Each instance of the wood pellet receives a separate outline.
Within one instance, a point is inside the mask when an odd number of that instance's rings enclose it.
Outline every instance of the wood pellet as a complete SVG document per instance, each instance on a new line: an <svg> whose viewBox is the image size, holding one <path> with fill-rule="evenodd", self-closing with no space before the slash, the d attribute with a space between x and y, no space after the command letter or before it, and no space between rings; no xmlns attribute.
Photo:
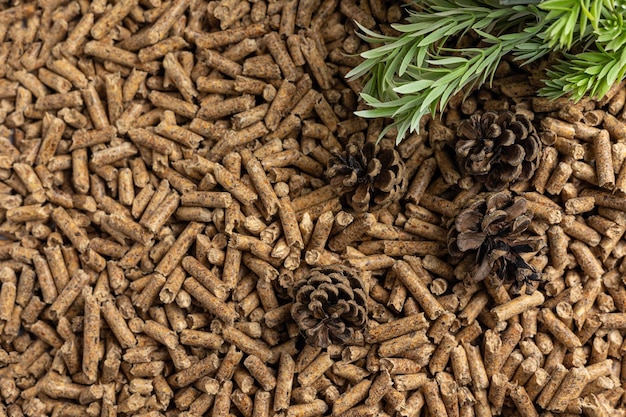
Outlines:
<svg viewBox="0 0 626 417"><path fill-rule="evenodd" d="M348 81L343 76L362 61L358 54L375 46L359 38L356 22L371 30L389 34L405 12L404 2L313 0L62 0L30 1L0 3L0 338L0 417L87 416L195 417L438 416L458 417L584 415L595 417L623 414L626 407L626 291L625 287L626 225L626 113L623 84L601 103L519 97L504 85L529 78L524 69L510 68L491 90L469 91L465 100L452 100L443 117L421 120L421 130L396 147L405 164L408 186L400 200L375 212L357 213L347 208L324 174L329 161L354 141L375 141L388 121L355 117L362 80ZM533 117L544 145L534 177L514 187L515 195L525 198L533 218L529 229L546 244L531 261L544 277L531 294L509 295L510 283L472 282L468 261L451 263L446 245L449 226L481 187L462 180L453 156L443 147L455 138L457 123L469 114L503 106ZM355 267L364 282L369 323L351 342L322 348L308 345L293 318L294 285L314 269L338 264ZM379 140L382 145L395 147L392 130Z"/></svg>

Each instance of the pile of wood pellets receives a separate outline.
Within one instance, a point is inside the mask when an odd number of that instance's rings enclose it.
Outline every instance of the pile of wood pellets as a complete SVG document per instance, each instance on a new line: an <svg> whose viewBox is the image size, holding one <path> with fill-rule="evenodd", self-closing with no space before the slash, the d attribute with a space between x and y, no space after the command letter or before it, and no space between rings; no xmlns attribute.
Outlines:
<svg viewBox="0 0 626 417"><path fill-rule="evenodd" d="M586 415L591 417L624 416L626 372L626 289L624 285L626 246L626 86L617 84L601 102L534 99L528 80L535 76L504 62L492 86L452 100L442 119L423 120L421 130L398 145L410 183L406 194L397 204L360 216L345 208L323 174L330 157L357 136L375 142L387 121L355 118L362 81L343 78L360 60L358 53L372 48L355 34L355 21L372 30L394 35L392 24L404 18L403 5L379 0L17 0L0 4L0 246L0 417L210 416L214 417L417 416L456 417ZM532 295L511 296L508 286L465 279L467 264L450 265L446 245L447 227L462 207L480 190L480 183L458 189L454 162L441 143L452 144L459 121L478 111L508 110L524 113L540 127L544 149L536 176L512 190L525 197L535 217L528 229L545 238L546 248L529 261L544 278ZM348 346L331 345L324 349L307 346L291 316L294 283L306 278L311 268L343 262L361 271L368 295L369 322L363 338ZM393 130L382 143L395 141Z"/></svg>

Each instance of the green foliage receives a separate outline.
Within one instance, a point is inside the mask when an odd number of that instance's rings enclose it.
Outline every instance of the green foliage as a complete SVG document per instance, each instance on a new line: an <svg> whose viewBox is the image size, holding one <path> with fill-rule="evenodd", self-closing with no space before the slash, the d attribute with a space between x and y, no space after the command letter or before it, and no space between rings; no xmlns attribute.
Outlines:
<svg viewBox="0 0 626 417"><path fill-rule="evenodd" d="M552 98L569 95L577 101L587 94L597 98L603 96L613 83L621 81L626 74L626 2L622 0L544 0L539 5L528 4L503 7L493 0L421 0L419 4L420 11L410 10L405 23L391 25L402 34L397 37L381 35L360 26L362 39L378 47L362 53L364 61L346 76L351 79L362 77L368 78L361 96L371 108L356 113L363 117L390 117L398 131L397 142L401 141L408 131L417 131L420 119L427 114L434 114L445 107L452 96L491 81L501 60L509 54L524 65L556 52L562 55L562 60L547 72L547 79L539 94ZM461 43L466 36L478 36L482 42L478 46L464 47Z"/></svg>
<svg viewBox="0 0 626 417"><path fill-rule="evenodd" d="M591 0L545 0L539 6L540 9L548 12L544 20L551 21L551 23L545 31L545 38L550 48L559 48L563 50L567 50L571 48L575 38L579 41L582 41L586 31L588 23L595 21L597 17L590 12Z"/></svg>
<svg viewBox="0 0 626 417"><path fill-rule="evenodd" d="M573 100L578 101L586 95L599 98L603 97L614 83L621 81L625 77L626 67L626 50L621 52L600 50L585 52L575 55L564 54L565 59L551 69L547 71L548 78L545 82L545 87L539 90L539 93L551 99L555 99L569 93Z"/></svg>

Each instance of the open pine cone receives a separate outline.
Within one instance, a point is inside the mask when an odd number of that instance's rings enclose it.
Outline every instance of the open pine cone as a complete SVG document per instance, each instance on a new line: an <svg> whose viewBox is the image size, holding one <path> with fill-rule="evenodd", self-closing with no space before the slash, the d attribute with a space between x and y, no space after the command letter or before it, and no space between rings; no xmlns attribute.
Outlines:
<svg viewBox="0 0 626 417"><path fill-rule="evenodd" d="M343 202L358 212L373 211L383 208L400 199L406 189L407 183L402 159L396 150L392 148L383 148L372 142L367 142L361 147L354 143L349 143L346 147L344 154L337 154L330 160L326 175L338 194L342 195Z"/></svg>
<svg viewBox="0 0 626 417"><path fill-rule="evenodd" d="M331 344L345 344L354 339L355 334L365 327L367 320L366 293L356 270L342 265L332 265L325 267L312 269L307 278L297 282L294 286L294 301L291 312L293 318L297 323L308 344L314 346L324 348Z"/></svg>
<svg viewBox="0 0 626 417"><path fill-rule="evenodd" d="M520 256L526 253L534 253L541 249L543 242L536 237L530 237L525 232L531 221L531 216L527 211L526 199L519 197L514 199L508 192L489 193L486 198L481 198L470 205L458 214L453 225L448 234L448 250L453 257L460 258L464 256L475 256L477 269L473 274L474 281L481 281L487 278L490 274L501 282L506 281L513 281L512 292L518 294L523 285L542 280L539 273ZM531 285L526 285L526 293L532 293L535 288Z"/></svg>
<svg viewBox="0 0 626 417"><path fill-rule="evenodd" d="M459 138L455 148L459 163L466 173L484 184L489 191L501 191L513 182L527 180L532 177L539 162L542 144L535 129L530 121L525 115L512 113L507 111L499 115L493 112L487 112L482 115L475 114L460 124L458 131Z"/></svg>

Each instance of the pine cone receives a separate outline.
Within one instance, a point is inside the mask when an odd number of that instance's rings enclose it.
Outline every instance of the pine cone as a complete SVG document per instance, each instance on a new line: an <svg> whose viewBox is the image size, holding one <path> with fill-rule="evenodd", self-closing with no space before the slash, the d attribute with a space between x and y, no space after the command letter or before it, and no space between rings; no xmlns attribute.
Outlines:
<svg viewBox="0 0 626 417"><path fill-rule="evenodd" d="M407 183L405 172L404 163L398 152L392 148L383 148L372 142L367 142L362 147L354 143L348 143L344 154L337 154L330 160L326 175L331 184L342 197L343 202L358 212L374 211L387 206L400 199L406 189Z"/></svg>
<svg viewBox="0 0 626 417"><path fill-rule="evenodd" d="M507 111L498 115L492 112L487 112L482 115L474 114L469 119L462 122L458 130L459 139L456 144L456 153L461 167L471 176L484 183L488 191L501 191L511 183L530 179L538 165L542 145L537 133L529 119L521 114L514 114Z"/></svg>
<svg viewBox="0 0 626 417"><path fill-rule="evenodd" d="M312 269L307 278L296 283L294 287L294 301L291 312L308 344L318 347L326 347L331 344L345 344L354 338L355 334L365 327L367 320L366 294L356 270L342 265L332 265L325 267Z"/></svg>
<svg viewBox="0 0 626 417"><path fill-rule="evenodd" d="M470 205L458 214L453 225L448 234L448 250L453 257L460 258L464 256L475 256L477 268L473 275L475 281L482 281L493 272L500 283L504 281L513 281L512 292L518 294L523 285L527 284L526 293L533 293L534 287L529 283L541 280L540 273L525 261L521 254L538 252L544 243L537 237L530 237L525 232L531 221L531 214L527 213L526 200L521 197L513 198L509 193L503 192L489 194Z"/></svg>

